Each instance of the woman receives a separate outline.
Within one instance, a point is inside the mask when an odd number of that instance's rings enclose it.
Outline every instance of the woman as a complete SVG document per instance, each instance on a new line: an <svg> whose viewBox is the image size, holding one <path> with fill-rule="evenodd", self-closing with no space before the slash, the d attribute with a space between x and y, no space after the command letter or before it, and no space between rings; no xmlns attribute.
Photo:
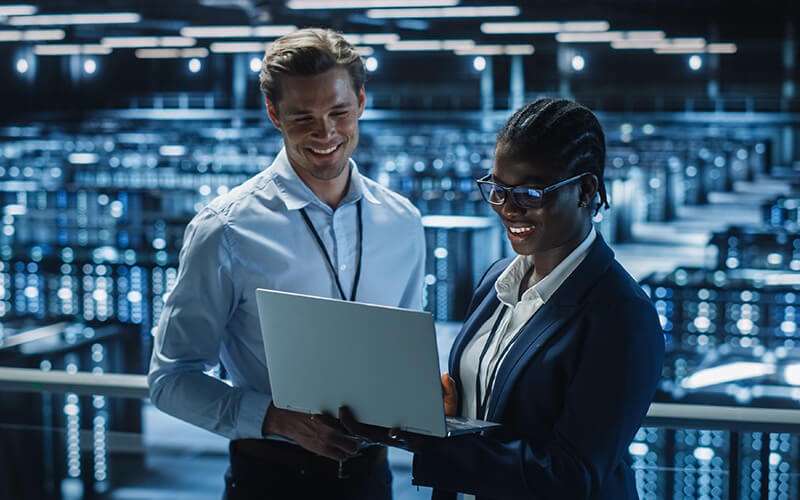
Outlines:
<svg viewBox="0 0 800 500"><path fill-rule="evenodd" d="M569 100L539 99L516 112L498 134L493 172L478 182L483 195L501 219L516 257L492 264L477 287L468 310L468 317L450 353L451 383L444 377L446 412L502 423L501 428L478 435L441 439L412 439L414 484L434 487L434 498L455 497L444 492L464 492L485 499L565 499L580 498L620 500L638 497L627 450L647 411L660 374L664 349L663 336L653 304L635 281L614 258L612 251L593 228L592 217L607 201L603 178L605 150L603 130L590 109Z"/></svg>

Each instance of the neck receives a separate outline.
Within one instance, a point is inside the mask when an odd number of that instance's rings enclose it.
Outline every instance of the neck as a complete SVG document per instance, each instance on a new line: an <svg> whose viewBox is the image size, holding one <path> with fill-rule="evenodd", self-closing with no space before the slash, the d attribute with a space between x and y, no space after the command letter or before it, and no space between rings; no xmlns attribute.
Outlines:
<svg viewBox="0 0 800 500"><path fill-rule="evenodd" d="M335 178L331 179L319 179L310 175L301 169L296 169L297 174L318 198L335 210L347 192L350 179L350 169L348 164L343 170L341 174Z"/></svg>
<svg viewBox="0 0 800 500"><path fill-rule="evenodd" d="M550 250L535 254L534 259L535 265L531 277L531 284L536 283L548 275L585 240L591 229L591 223L585 229L580 232L580 237L570 240L559 246Z"/></svg>

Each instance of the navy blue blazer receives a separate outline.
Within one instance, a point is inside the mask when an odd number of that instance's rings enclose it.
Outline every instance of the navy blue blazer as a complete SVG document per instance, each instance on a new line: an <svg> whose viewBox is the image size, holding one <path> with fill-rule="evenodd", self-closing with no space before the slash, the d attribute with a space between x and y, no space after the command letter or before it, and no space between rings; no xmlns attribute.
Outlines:
<svg viewBox="0 0 800 500"><path fill-rule="evenodd" d="M661 373L664 351L664 338L654 305L633 278L617 262L612 251L598 234L585 259L523 328L500 367L489 400L487 419L503 424L501 428L484 434L428 440L414 457L413 484L435 487L434 498L446 498L442 493L456 491L474 494L483 499L597 499L620 500L638 498L628 448L647 411ZM512 260L506 259L493 264L481 280L473 296L466 321L451 350L449 366L463 400L459 377L461 356L467 344L500 304L494 289L495 281Z"/></svg>

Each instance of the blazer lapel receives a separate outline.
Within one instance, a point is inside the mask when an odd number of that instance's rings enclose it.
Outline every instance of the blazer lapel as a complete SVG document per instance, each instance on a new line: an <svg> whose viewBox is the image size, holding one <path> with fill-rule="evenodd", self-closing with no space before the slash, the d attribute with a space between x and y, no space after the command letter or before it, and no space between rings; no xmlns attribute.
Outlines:
<svg viewBox="0 0 800 500"><path fill-rule="evenodd" d="M510 390L506 390L509 378L517 375L521 368L525 366L528 359L532 358L543 344L544 344L559 330L561 326L572 318L573 314L577 308L560 306L551 300L542 306L525 326L508 352L499 369L495 382L494 387L503 389L498 391L493 390L490 395L489 408L486 419L491 421L503 409L511 392Z"/></svg>
<svg viewBox="0 0 800 500"><path fill-rule="evenodd" d="M449 364L450 374L456 379L458 393L463 395L463 388L460 382L460 363L463 352L465 348L481 326L487 321L496 310L500 303L494 289L494 280L492 280L492 285L481 302L467 320L463 326L459 334L454 341L450 351ZM461 410L460 406L463 398L459 398L459 411Z"/></svg>
<svg viewBox="0 0 800 500"><path fill-rule="evenodd" d="M492 420L501 414L511 393L514 381L527 363L552 336L560 331L562 326L573 319L578 308L588 292L606 271L613 261L614 254L598 233L586 257L582 262L523 328L500 366L494 385L499 390L491 392L486 420Z"/></svg>

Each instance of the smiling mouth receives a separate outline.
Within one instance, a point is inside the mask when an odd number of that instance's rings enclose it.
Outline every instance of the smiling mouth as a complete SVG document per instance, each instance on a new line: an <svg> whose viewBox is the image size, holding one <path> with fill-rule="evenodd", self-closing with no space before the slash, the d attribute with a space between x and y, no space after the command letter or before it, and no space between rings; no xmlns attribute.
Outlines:
<svg viewBox="0 0 800 500"><path fill-rule="evenodd" d="M508 227L508 229L511 233L519 235L526 234L531 232L534 230L534 226L530 226L528 227Z"/></svg>
<svg viewBox="0 0 800 500"><path fill-rule="evenodd" d="M338 149L341 145L342 144L337 144L337 145L324 149L319 149L311 147L308 148L310 151L318 155L327 155L332 153Z"/></svg>

